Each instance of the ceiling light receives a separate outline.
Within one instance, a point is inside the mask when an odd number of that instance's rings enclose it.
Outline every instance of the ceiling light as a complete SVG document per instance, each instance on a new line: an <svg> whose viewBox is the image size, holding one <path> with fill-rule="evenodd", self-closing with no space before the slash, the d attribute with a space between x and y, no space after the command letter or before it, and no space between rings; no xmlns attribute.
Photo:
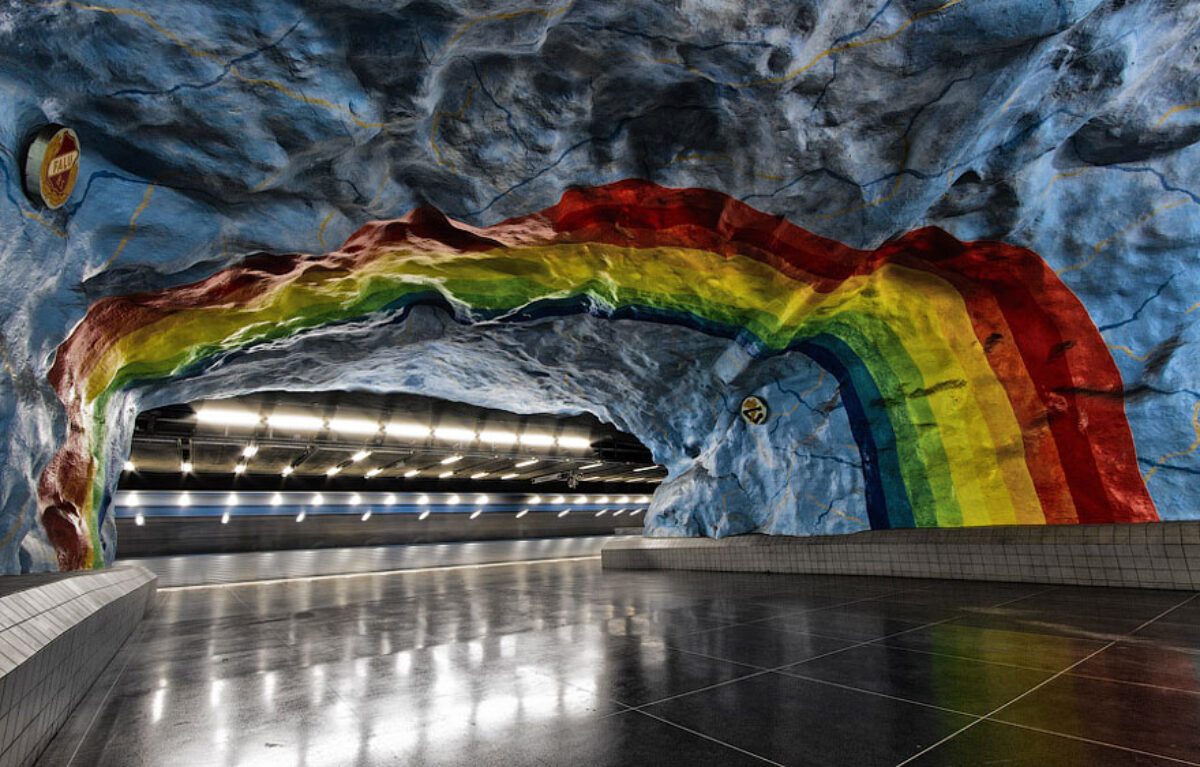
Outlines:
<svg viewBox="0 0 1200 767"><path fill-rule="evenodd" d="M372 510L368 509L361 517L361 521L366 521L370 519L372 515Z"/></svg>
<svg viewBox="0 0 1200 767"><path fill-rule="evenodd" d="M636 498L636 502L640 504L647 504L650 500L648 496L643 495Z"/></svg>
<svg viewBox="0 0 1200 767"><path fill-rule="evenodd" d="M651 466L646 466L634 469L633 472L644 472L653 470L660 467L656 465L649 465Z"/></svg>
<svg viewBox="0 0 1200 767"><path fill-rule="evenodd" d="M518 477L518 474L514 473L508 473L500 476L500 480L510 480Z"/></svg>
<svg viewBox="0 0 1200 767"><path fill-rule="evenodd" d="M549 501L553 504L561 504L565 502L565 497L561 495L555 497Z"/></svg>
<svg viewBox="0 0 1200 767"><path fill-rule="evenodd" d="M439 462L443 465L447 465L455 463L461 461L464 457L461 455L454 455L444 458Z"/></svg>
<svg viewBox="0 0 1200 767"><path fill-rule="evenodd" d="M131 472L136 471L136 466L134 462L130 460L126 460L123 465L123 470L127 472Z"/></svg>
<svg viewBox="0 0 1200 767"><path fill-rule="evenodd" d="M616 503L621 504L626 504L630 502L629 496L621 496L616 499Z"/></svg>
<svg viewBox="0 0 1200 767"><path fill-rule="evenodd" d="M234 506L238 505L239 501L239 496L235 493L230 493L226 498L225 504L230 506Z"/></svg>
<svg viewBox="0 0 1200 767"><path fill-rule="evenodd" d="M475 480L488 476L488 472L477 472L477 473L470 475L470 479Z"/></svg>
<svg viewBox="0 0 1200 767"><path fill-rule="evenodd" d="M233 473L240 475L245 473L247 466L243 463L239 463L234 466Z"/></svg>
<svg viewBox="0 0 1200 767"><path fill-rule="evenodd" d="M477 508L469 517L470 520L473 520L479 517L483 513L483 509L479 509Z"/></svg>
<svg viewBox="0 0 1200 767"><path fill-rule="evenodd" d="M630 512L630 516L635 516L645 510L643 509L636 509Z"/></svg>
<svg viewBox="0 0 1200 767"><path fill-rule="evenodd" d="M272 495L270 502L271 506L280 506L283 502L283 496L277 492Z"/></svg>
<svg viewBox="0 0 1200 767"><path fill-rule="evenodd" d="M485 505L489 503L489 496L485 494L477 495L475 503L478 505Z"/></svg>
<svg viewBox="0 0 1200 767"><path fill-rule="evenodd" d="M261 416L249 411L215 407L204 407L197 414L197 421L200 423L227 426L257 426L261 421Z"/></svg>
<svg viewBox="0 0 1200 767"><path fill-rule="evenodd" d="M191 473L194 469L194 464L190 461L183 461L180 465L180 471L183 473Z"/></svg>
<svg viewBox="0 0 1200 767"><path fill-rule="evenodd" d="M371 455L371 451L365 450L360 450L352 455L351 460L355 462L360 462Z"/></svg>
<svg viewBox="0 0 1200 767"><path fill-rule="evenodd" d="M185 491L179 495L177 499L177 505L182 507L186 507L191 505L191 501L190 492Z"/></svg>
<svg viewBox="0 0 1200 767"><path fill-rule="evenodd" d="M402 475L406 478L411 478L417 476L420 472L416 469L412 469L406 472Z"/></svg>
<svg viewBox="0 0 1200 767"><path fill-rule="evenodd" d="M622 508L612 513L614 517L621 515L625 510L626 509Z"/></svg>
<svg viewBox="0 0 1200 767"><path fill-rule="evenodd" d="M586 449L591 447L591 441L586 438L575 436L560 436L557 441L560 447L571 449Z"/></svg>
<svg viewBox="0 0 1200 767"><path fill-rule="evenodd" d="M533 465L539 462L539 459L533 458L535 459L529 459L519 462L515 464L515 468L522 468Z"/></svg>
<svg viewBox="0 0 1200 767"><path fill-rule="evenodd" d="M220 522L222 524L228 524L231 515L229 511L225 511L222 515Z"/></svg>
<svg viewBox="0 0 1200 767"><path fill-rule="evenodd" d="M596 462L583 466L579 467L579 470L584 471L596 468L600 468L604 466L604 462Z"/></svg>
<svg viewBox="0 0 1200 767"><path fill-rule="evenodd" d="M306 517L306 510L301 510L296 517L295 521L299 523L304 521Z"/></svg>
<svg viewBox="0 0 1200 767"><path fill-rule="evenodd" d="M283 468L281 472L281 476L285 477L289 476L294 473L295 469L293 466L289 465Z"/></svg>
<svg viewBox="0 0 1200 767"><path fill-rule="evenodd" d="M429 496L422 494L417 501L418 505L427 505L429 502Z"/></svg>
<svg viewBox="0 0 1200 767"><path fill-rule="evenodd" d="M320 417L292 414L273 414L267 418L267 425L275 429L306 431L321 431L324 427L324 421Z"/></svg>
<svg viewBox="0 0 1200 767"><path fill-rule="evenodd" d="M576 496L573 502L577 504L586 504L587 500L586 496L579 495L581 496Z"/></svg>
<svg viewBox="0 0 1200 767"><path fill-rule="evenodd" d="M481 441L497 444L515 444L518 438L516 433L505 431L482 431L479 436Z"/></svg>
<svg viewBox="0 0 1200 767"><path fill-rule="evenodd" d="M552 435L536 433L527 433L520 436L520 441L522 445L537 446L550 446L554 444L554 438Z"/></svg>
<svg viewBox="0 0 1200 767"><path fill-rule="evenodd" d="M131 491L128 495L127 501L127 505L131 506L136 507L140 505L140 497L136 491Z"/></svg>
<svg viewBox="0 0 1200 767"><path fill-rule="evenodd" d="M353 493L349 500L350 505L355 506L360 505L362 500L360 494L357 493Z"/></svg>
<svg viewBox="0 0 1200 767"><path fill-rule="evenodd" d="M242 451L242 456L247 459L252 458L257 454L259 450L258 446L253 444L245 446Z"/></svg>
<svg viewBox="0 0 1200 767"><path fill-rule="evenodd" d="M608 512L608 508L604 508L599 511L594 516L598 517L602 516Z"/></svg>
<svg viewBox="0 0 1200 767"><path fill-rule="evenodd" d="M539 495L534 495L529 498L528 502L531 504L538 504L542 503L543 498Z"/></svg>
<svg viewBox="0 0 1200 767"><path fill-rule="evenodd" d="M138 512L135 516L134 521L136 526L143 526L145 522L145 518L141 512Z"/></svg>
<svg viewBox="0 0 1200 767"><path fill-rule="evenodd" d="M331 477L336 475L342 471L342 467L338 466L332 466L325 471L326 475Z"/></svg>
<svg viewBox="0 0 1200 767"><path fill-rule="evenodd" d="M438 477L442 479L450 477L454 475L454 471L446 471L439 474Z"/></svg>
<svg viewBox="0 0 1200 767"><path fill-rule="evenodd" d="M365 473L365 478L372 478L376 476L381 473L382 469L377 467L369 470Z"/></svg>
<svg viewBox="0 0 1200 767"><path fill-rule="evenodd" d="M572 508L568 507L560 512L557 516L558 518L562 518L569 514Z"/></svg>
<svg viewBox="0 0 1200 767"><path fill-rule="evenodd" d="M446 499L446 503L452 505L457 505L461 500L459 495L453 494Z"/></svg>
<svg viewBox="0 0 1200 767"><path fill-rule="evenodd" d="M596 502L601 504L605 504L609 502L609 496L601 496L596 498Z"/></svg>
<svg viewBox="0 0 1200 767"><path fill-rule="evenodd" d="M424 520L429 517L430 513L430 510L425 510L418 516L418 520Z"/></svg>
<svg viewBox="0 0 1200 767"><path fill-rule="evenodd" d="M364 419L342 418L334 418L329 421L330 429L336 432L365 435L374 434L380 430L381 426L378 422Z"/></svg>
<svg viewBox="0 0 1200 767"><path fill-rule="evenodd" d="M396 496L392 493L388 493L384 498L384 503L388 505L394 505L397 500Z"/></svg>
<svg viewBox="0 0 1200 767"><path fill-rule="evenodd" d="M390 436L394 436L420 438L425 439L431 434L431 429L425 425L409 422L395 422L385 425L385 431Z"/></svg>
<svg viewBox="0 0 1200 767"><path fill-rule="evenodd" d="M529 508L525 508L518 512L515 516L515 518L519 519L525 516L529 512Z"/></svg>
<svg viewBox="0 0 1200 767"><path fill-rule="evenodd" d="M435 437L442 440L456 442L473 441L477 438L474 430L464 428L452 427L437 427L433 432Z"/></svg>
<svg viewBox="0 0 1200 767"><path fill-rule="evenodd" d="M321 493L317 493L312 496L311 503L315 506L319 506L323 505L324 501L324 497Z"/></svg>

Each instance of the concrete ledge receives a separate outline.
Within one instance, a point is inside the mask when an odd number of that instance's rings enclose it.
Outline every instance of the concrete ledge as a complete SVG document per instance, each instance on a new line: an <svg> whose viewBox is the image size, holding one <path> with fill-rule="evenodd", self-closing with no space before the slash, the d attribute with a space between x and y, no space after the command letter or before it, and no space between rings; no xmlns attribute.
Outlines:
<svg viewBox="0 0 1200 767"><path fill-rule="evenodd" d="M864 575L1194 590L1200 590L1200 522L1166 522L1131 525L1039 526L873 531L847 535L804 538L752 535L717 540L700 538L616 538L601 550L603 567L611 569L652 569Z"/></svg>
<svg viewBox="0 0 1200 767"><path fill-rule="evenodd" d="M7 576L0 580L0 722L0 767L31 765L138 624L152 602L157 578L144 568L131 566L65 576Z"/></svg>

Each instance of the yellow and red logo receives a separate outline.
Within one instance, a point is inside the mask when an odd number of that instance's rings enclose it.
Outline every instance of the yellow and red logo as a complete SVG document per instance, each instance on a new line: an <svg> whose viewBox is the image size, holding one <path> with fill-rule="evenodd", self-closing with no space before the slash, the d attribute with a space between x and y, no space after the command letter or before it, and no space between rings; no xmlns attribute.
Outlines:
<svg viewBox="0 0 1200 767"><path fill-rule="evenodd" d="M50 209L60 208L68 200L76 184L79 172L81 153L79 142L74 130L58 125L49 125L39 131L30 147L26 162L26 184L28 193L39 198Z"/></svg>

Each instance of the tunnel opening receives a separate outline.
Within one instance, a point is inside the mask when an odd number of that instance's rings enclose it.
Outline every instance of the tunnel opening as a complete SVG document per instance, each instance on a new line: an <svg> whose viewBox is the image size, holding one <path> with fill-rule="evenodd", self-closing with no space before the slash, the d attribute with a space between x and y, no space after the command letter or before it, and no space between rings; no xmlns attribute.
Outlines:
<svg viewBox="0 0 1200 767"><path fill-rule="evenodd" d="M654 492L666 473L637 438L590 415L522 414L418 395L356 391L266 391L224 399L213 399L148 408L136 416L128 450L110 506L117 526L117 557L127 557L511 539L531 539L640 533Z"/></svg>

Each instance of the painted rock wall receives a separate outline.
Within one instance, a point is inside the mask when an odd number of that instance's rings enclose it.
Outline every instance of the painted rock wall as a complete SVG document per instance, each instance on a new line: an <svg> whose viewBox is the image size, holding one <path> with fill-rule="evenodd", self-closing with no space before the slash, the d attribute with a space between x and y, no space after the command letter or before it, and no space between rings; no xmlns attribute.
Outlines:
<svg viewBox="0 0 1200 767"><path fill-rule="evenodd" d="M5 570L97 565L113 555L106 503L136 410L169 401L278 386L416 391L518 410L591 411L641 436L671 472L647 519L651 534L824 533L890 526L1195 518L1200 438L1198 212L1197 3L885 2L499 5L327 3L11 4L0 11L0 163L5 179L0 307L5 372L0 389L0 565ZM19 156L27 133L49 119L76 127L85 149L80 188L60 212L36 210L19 191ZM547 210L568 191L627 180L706 190L679 197L639 183L620 186L624 208L571 222ZM765 395L774 413L765 427L746 427L732 411L745 393ZM208 312L185 338L158 332L189 312ZM371 226L335 252L362 225L407 216L406 223Z"/></svg>

